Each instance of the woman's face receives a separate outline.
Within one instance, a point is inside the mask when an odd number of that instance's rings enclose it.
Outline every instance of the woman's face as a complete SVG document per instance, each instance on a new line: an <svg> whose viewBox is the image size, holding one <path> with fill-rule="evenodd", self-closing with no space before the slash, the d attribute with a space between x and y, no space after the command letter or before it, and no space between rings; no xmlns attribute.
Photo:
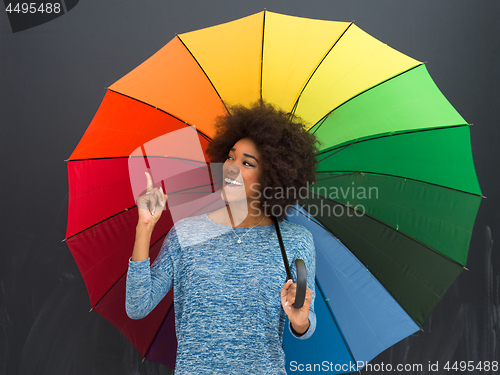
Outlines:
<svg viewBox="0 0 500 375"><path fill-rule="evenodd" d="M260 195L260 180L262 173L262 165L263 161L260 154L257 149L255 144L250 138L243 138L236 143L231 149L223 166L223 182L222 197L227 202L239 201L245 199L250 203L254 200L258 199Z"/></svg>

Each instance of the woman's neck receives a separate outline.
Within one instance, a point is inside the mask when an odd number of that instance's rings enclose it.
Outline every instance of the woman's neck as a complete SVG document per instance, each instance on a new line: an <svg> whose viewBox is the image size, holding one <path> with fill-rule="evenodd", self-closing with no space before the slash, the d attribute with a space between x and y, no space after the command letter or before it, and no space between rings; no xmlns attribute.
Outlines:
<svg viewBox="0 0 500 375"><path fill-rule="evenodd" d="M246 204L246 202L230 202L229 204L209 214L210 219L220 224L235 227L242 227L263 226L271 224L273 222L271 218L265 215L264 210L255 202L252 204Z"/></svg>
<svg viewBox="0 0 500 375"><path fill-rule="evenodd" d="M263 210L259 209L253 209L253 207L247 207L247 209L235 209L234 204L230 204L225 207L226 208L225 213L231 226L238 227L250 227L255 226L260 224L265 225L268 224L263 224L266 219L266 215L265 215Z"/></svg>

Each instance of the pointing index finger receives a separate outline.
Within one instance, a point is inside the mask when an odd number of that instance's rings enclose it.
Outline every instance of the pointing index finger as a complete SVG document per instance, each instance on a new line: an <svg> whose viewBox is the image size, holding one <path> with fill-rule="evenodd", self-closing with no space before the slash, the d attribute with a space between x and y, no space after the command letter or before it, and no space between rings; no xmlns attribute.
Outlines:
<svg viewBox="0 0 500 375"><path fill-rule="evenodd" d="M145 172L146 177L147 181L147 184L146 191L150 192L153 188L153 181L151 175L147 172Z"/></svg>

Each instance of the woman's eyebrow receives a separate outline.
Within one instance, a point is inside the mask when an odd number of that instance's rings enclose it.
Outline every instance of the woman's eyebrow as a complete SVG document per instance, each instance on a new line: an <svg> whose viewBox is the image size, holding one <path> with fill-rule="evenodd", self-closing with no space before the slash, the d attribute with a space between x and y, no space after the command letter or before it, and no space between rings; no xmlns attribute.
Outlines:
<svg viewBox="0 0 500 375"><path fill-rule="evenodd" d="M250 158L251 158L258 162L257 158L249 154L244 153L244 156Z"/></svg>
<svg viewBox="0 0 500 375"><path fill-rule="evenodd" d="M258 162L258 160L255 156L248 154L244 153L243 155L246 157L251 158ZM234 147L229 150L233 152L234 152L237 150Z"/></svg>

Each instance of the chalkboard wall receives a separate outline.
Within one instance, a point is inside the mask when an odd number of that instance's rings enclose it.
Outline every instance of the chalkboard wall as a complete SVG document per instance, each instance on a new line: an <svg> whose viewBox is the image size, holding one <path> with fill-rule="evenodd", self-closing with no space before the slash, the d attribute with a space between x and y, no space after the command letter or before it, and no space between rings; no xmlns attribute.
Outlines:
<svg viewBox="0 0 500 375"><path fill-rule="evenodd" d="M0 14L0 124L1 207L0 308L0 374L40 375L93 374L171 374L172 370L162 365L145 361L114 327L90 309L87 293L81 276L67 246L63 241L67 217L68 184L65 160L72 152L95 114L107 87L158 50L177 34L229 21L267 9L276 12L304 17L355 22L361 28L392 47L420 61L426 61L428 70L442 92L466 120L471 123L472 149L481 187L486 196L481 205L472 237L467 272L462 273L432 314L421 332L409 337L377 357L372 363L380 365L365 373L383 373L383 364L422 364L424 374L448 374L442 367L448 361L500 361L500 214L499 183L500 131L500 0L268 0L111 1L64 1L67 13L38 26L13 33L6 13ZM459 373L494 373L475 370Z"/></svg>

